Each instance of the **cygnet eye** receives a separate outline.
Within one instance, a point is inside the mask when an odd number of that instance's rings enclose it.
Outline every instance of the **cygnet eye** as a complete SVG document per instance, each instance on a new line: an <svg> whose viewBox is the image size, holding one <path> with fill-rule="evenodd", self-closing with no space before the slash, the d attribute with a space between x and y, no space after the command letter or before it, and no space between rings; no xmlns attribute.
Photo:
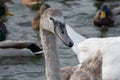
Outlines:
<svg viewBox="0 0 120 80"><path fill-rule="evenodd" d="M50 16L50 20L54 20L53 21L55 20L51 17Z"/></svg>

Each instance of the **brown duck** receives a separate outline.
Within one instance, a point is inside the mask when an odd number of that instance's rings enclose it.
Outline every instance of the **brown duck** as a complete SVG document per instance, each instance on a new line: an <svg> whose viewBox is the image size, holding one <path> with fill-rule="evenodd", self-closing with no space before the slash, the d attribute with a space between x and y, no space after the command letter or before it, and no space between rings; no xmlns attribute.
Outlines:
<svg viewBox="0 0 120 80"><path fill-rule="evenodd" d="M104 26L113 26L115 22L115 16L120 14L120 7L112 9L111 11L107 5L102 5L100 9L100 11L99 9L95 16L93 20L93 23L94 25L99 27Z"/></svg>

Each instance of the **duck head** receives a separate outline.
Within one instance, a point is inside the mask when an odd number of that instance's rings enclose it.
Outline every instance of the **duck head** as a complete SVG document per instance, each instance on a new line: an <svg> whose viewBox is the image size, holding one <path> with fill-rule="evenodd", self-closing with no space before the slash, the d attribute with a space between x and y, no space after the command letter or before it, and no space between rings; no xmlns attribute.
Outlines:
<svg viewBox="0 0 120 80"><path fill-rule="evenodd" d="M62 14L59 10L51 8L49 8L45 10L41 17L40 21L40 25L41 29L39 30L43 29L51 32L52 33L56 34L63 42L63 43L69 47L72 47L73 46L73 42L68 35L66 29L66 25Z"/></svg>
<svg viewBox="0 0 120 80"><path fill-rule="evenodd" d="M100 19L104 19L111 14L110 10L107 5L102 5L100 11L101 11L100 15Z"/></svg>
<svg viewBox="0 0 120 80"><path fill-rule="evenodd" d="M0 5L0 17L4 15L5 15L5 13L6 11L4 6Z"/></svg>
<svg viewBox="0 0 120 80"><path fill-rule="evenodd" d="M6 6L0 4L0 17L4 15L14 16L13 15L9 10L8 10Z"/></svg>

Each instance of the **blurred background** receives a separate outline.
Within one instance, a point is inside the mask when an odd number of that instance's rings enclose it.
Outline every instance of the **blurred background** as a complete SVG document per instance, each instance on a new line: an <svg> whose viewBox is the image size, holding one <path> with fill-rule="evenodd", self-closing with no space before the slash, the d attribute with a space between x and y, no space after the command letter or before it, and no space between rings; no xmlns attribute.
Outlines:
<svg viewBox="0 0 120 80"><path fill-rule="evenodd" d="M105 2L101 2L94 0L45 0L45 3L49 4L50 6L58 9L61 10L65 18L66 23L68 24L76 31L87 38L92 37L104 37L119 36L120 30L120 23L115 25L107 30L108 31L103 31L92 24L93 17L95 16L96 12L100 7L103 4L105 4L109 5L111 9L115 7L120 6L120 0L108 0ZM45 77L45 64L44 57L21 57L17 56L19 57L0 57L0 80L46 80ZM31 22L33 17L38 11L32 10L26 6L22 5L20 0L12 0L16 3L14 4L7 4L8 7L11 12L13 12L14 16L10 17L12 16L7 17L8 19L7 23L6 21L5 23L9 32L8 36L7 37L8 40L26 40L35 41L39 46L41 45L38 32L33 31ZM61 66L62 67L69 66L73 66L78 64L77 56L76 55L72 50L67 47L58 39L58 48Z"/></svg>

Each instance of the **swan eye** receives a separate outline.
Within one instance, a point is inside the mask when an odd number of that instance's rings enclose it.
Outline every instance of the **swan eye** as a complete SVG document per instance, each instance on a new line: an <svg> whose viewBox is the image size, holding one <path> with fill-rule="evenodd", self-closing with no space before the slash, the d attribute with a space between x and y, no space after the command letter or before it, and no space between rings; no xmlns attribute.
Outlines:
<svg viewBox="0 0 120 80"><path fill-rule="evenodd" d="M57 22L51 17L50 16L50 20L54 21L53 22L53 23Z"/></svg>
<svg viewBox="0 0 120 80"><path fill-rule="evenodd" d="M51 17L50 16L50 20L54 20L53 21L55 20Z"/></svg>

